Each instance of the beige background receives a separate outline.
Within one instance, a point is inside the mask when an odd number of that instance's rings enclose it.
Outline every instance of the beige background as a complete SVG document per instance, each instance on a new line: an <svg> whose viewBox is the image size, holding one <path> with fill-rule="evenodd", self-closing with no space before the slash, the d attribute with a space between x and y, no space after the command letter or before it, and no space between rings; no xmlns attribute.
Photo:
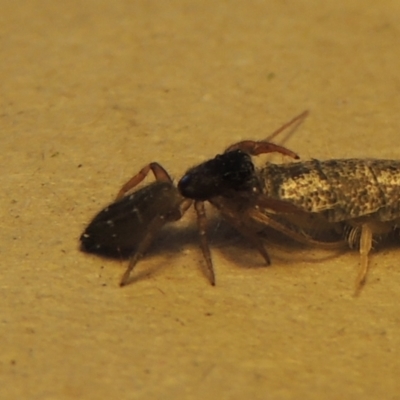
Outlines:
<svg viewBox="0 0 400 400"><path fill-rule="evenodd" d="M384 246L372 257L372 268L367 286L359 298L352 297L358 259L356 252L337 254L278 241L269 247L274 266L264 270L259 255L239 236L223 225L210 231L218 286L210 287L202 273L193 213L163 234L135 272L144 278L122 290L117 285L127 263L79 253L78 237L92 216L115 197L120 185L150 161L160 161L177 180L188 167L213 156L238 139L261 139L304 109L311 109L311 116L286 144L305 159L352 157L400 158L399 138L400 116L400 3L396 1L347 0L327 1L298 0L204 1L87 0L58 2L33 0L14 2L2 0L0 4L0 56L1 220L0 397L4 399L206 399L356 399L400 399L400 253L396 246Z"/></svg>

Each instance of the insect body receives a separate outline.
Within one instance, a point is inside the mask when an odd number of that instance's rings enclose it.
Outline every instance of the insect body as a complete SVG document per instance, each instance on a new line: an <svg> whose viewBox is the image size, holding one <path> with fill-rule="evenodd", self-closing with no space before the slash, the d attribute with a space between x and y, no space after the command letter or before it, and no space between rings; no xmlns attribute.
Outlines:
<svg viewBox="0 0 400 400"><path fill-rule="evenodd" d="M260 170L252 167L250 154L257 154L249 148L243 150L237 149L240 145L233 145L223 154L215 158L189 170L179 182L178 187L183 196L202 201L207 200L216 207L227 220L252 239L268 263L269 258L260 241L258 233L262 226L269 226L300 242L320 245L329 248L339 247L346 239L351 248L358 247L361 255L360 268L356 283L356 291L360 290L365 281L368 267L368 255L372 247L373 236L378 237L394 231L400 222L400 161L388 160L361 160L357 159L296 162L281 164L266 163ZM235 170L227 174L220 168L214 168L217 162L221 165L232 163L232 159L236 160ZM332 242L325 242L319 238L328 234L336 239ZM204 194L211 194L207 198Z"/></svg>
<svg viewBox="0 0 400 400"><path fill-rule="evenodd" d="M339 159L323 161L314 160L305 162L280 165L267 165L258 173L269 196L279 198L297 207L301 213L311 216L316 215L326 221L327 226L342 226L344 236L351 247L359 248L361 256L360 269L356 284L356 290L359 290L365 281L368 267L368 254L372 247L373 236L378 237L383 236L395 230L400 222L400 160L352 159Z"/></svg>

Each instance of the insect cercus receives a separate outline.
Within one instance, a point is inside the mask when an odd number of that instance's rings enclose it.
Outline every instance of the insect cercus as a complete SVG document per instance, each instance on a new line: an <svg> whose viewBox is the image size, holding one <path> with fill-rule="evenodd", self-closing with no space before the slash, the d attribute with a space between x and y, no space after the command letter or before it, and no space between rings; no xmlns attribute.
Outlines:
<svg viewBox="0 0 400 400"><path fill-rule="evenodd" d="M196 211L201 247L211 284L215 285L215 275L206 233L206 218L204 202L210 202L229 223L252 242L267 264L271 264L261 233L264 227L269 227L299 242L329 248L339 248L347 242L351 248L358 248L360 253L360 267L356 282L356 293L360 290L366 279L368 268L368 259L373 240L395 232L400 221L400 160L357 159L313 160L278 164L267 162L260 168L255 167L251 158L260 154L275 152L296 159L300 158L293 151L268 141L288 126L301 122L309 112L305 111L281 127L266 140L258 141L247 140L231 145L221 154L188 170L175 187L167 172L157 163L149 163L124 185L119 192L115 201L97 214L80 237L82 250L97 253L125 255L130 256L129 265L120 282L121 287L128 284L132 270L151 244L158 231L167 223L179 220L192 203ZM133 190L151 171L157 180L137 190Z"/></svg>

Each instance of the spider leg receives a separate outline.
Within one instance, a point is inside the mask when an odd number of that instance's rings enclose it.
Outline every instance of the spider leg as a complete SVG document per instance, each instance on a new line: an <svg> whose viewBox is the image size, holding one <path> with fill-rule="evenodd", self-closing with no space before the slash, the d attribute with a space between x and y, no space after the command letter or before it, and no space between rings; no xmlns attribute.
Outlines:
<svg viewBox="0 0 400 400"><path fill-rule="evenodd" d="M126 193L139 184L144 180L151 170L157 181L168 182L172 182L171 178L167 172L161 165L156 162L152 162L141 169L139 172L123 185L117 195L115 200L121 199Z"/></svg>
<svg viewBox="0 0 400 400"><path fill-rule="evenodd" d="M179 210L172 209L170 213L157 215L150 223L147 229L147 233L139 244L134 254L130 258L127 270L125 272L122 277L120 283L120 287L125 286L129 283L129 279L132 271L136 265L138 261L142 258L153 241L155 236L158 232L166 223L179 220L184 214L191 205L192 201L188 199L183 200L178 209Z"/></svg>
<svg viewBox="0 0 400 400"><path fill-rule="evenodd" d="M200 201L195 201L194 205L197 216L197 220L199 236L200 240L200 246L206 263L207 273L211 285L215 286L216 281L215 280L215 275L211 255L209 245L207 239L206 233L206 229L207 219L204 204L204 202Z"/></svg>
<svg viewBox="0 0 400 400"><path fill-rule="evenodd" d="M224 212L223 214L225 219L240 233L244 236L248 238L248 239L254 246L265 260L267 266L271 264L271 261L268 252L265 247L261 239L258 235L256 231L248 228L245 224L241 223L238 219Z"/></svg>
<svg viewBox="0 0 400 400"><path fill-rule="evenodd" d="M134 254L130 258L127 270L126 270L121 279L120 284L121 287L126 286L129 282L130 275L133 269L137 263L143 256L153 241L156 234L165 224L165 220L164 216L160 215L151 222L147 233L143 239L138 246Z"/></svg>
<svg viewBox="0 0 400 400"><path fill-rule="evenodd" d="M228 147L225 151L225 153L235 150L240 150L251 155L256 155L268 153L275 152L291 157L295 159L299 159L298 155L290 150L282 146L273 143L262 141L256 141L246 140L234 144Z"/></svg>
<svg viewBox="0 0 400 400"><path fill-rule="evenodd" d="M267 265L271 264L270 258L261 238L260 238L255 229L250 226L248 222L249 218L246 212L244 213L234 207L231 207L231 204L227 203L225 198L219 197L215 197L209 201L213 205L219 210L225 220L231 225L240 233L250 241L263 257Z"/></svg>

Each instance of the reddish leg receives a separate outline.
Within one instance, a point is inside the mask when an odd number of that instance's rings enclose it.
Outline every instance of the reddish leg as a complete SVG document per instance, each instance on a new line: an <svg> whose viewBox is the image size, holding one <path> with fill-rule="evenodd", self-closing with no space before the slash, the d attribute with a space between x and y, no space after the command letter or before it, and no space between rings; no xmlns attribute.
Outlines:
<svg viewBox="0 0 400 400"><path fill-rule="evenodd" d="M267 153L276 152L281 154L286 155L295 159L299 159L300 158L297 154L286 148L282 146L272 143L261 141L257 141L245 140L247 141L242 141L232 145L225 150L225 153L235 150L240 150L251 155L257 155Z"/></svg>
<svg viewBox="0 0 400 400"><path fill-rule="evenodd" d="M115 200L121 199L127 192L139 184L144 180L150 171L152 171L157 181L168 182L172 182L171 178L167 172L161 165L155 162L149 164L144 167L134 176L130 180L124 184L118 193Z"/></svg>

